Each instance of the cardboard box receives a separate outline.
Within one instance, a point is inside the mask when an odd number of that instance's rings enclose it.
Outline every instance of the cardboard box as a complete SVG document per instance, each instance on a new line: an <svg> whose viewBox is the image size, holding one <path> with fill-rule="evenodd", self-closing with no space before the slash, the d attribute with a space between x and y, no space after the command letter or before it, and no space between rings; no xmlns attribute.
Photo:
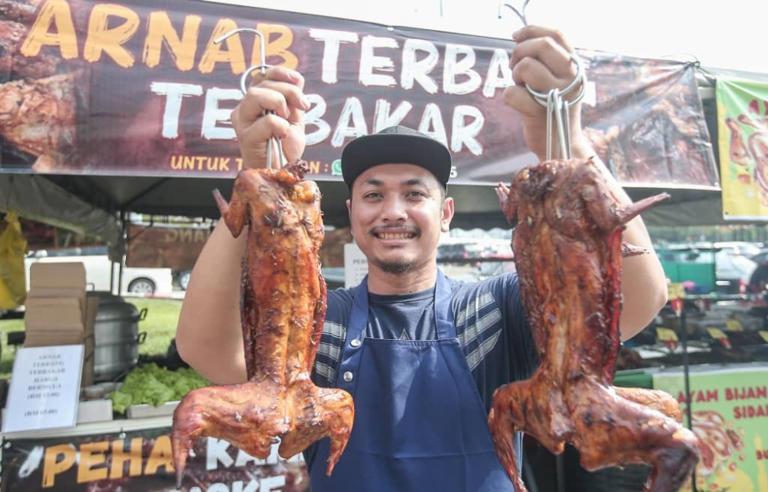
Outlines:
<svg viewBox="0 0 768 492"><path fill-rule="evenodd" d="M33 292L37 289L55 289L74 290L85 293L86 281L86 274L83 262L36 262L31 265L30 270L30 291Z"/></svg>
<svg viewBox="0 0 768 492"><path fill-rule="evenodd" d="M27 295L25 321L25 347L80 344L85 345L84 364L82 375L82 384L88 386L93 382L94 344L93 329L98 307L99 298L86 296L86 274L83 262L58 262L54 263L38 262L30 266L30 290Z"/></svg>
<svg viewBox="0 0 768 492"><path fill-rule="evenodd" d="M83 302L77 297L28 297L26 304L25 325L27 332L38 330L80 330L81 334L85 334L84 317L84 297Z"/></svg>

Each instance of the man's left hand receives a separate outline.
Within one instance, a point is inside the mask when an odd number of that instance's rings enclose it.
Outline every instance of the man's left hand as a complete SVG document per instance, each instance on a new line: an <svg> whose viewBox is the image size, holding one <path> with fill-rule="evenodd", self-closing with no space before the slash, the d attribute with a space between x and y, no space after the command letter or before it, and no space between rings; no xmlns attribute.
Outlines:
<svg viewBox="0 0 768 492"><path fill-rule="evenodd" d="M512 53L510 64L515 85L508 87L503 94L505 103L520 113L526 142L528 146L540 159L544 161L546 150L546 112L544 106L535 101L526 88L526 84L536 91L545 94L554 88L562 89L569 85L576 75L576 66L572 59L575 54L574 49L563 35L555 29L532 25L523 28L513 34L513 38L517 44ZM570 108L571 143L573 147L589 146L583 135L581 127L581 104L577 103ZM581 88L577 88L565 97L566 101L575 98Z"/></svg>

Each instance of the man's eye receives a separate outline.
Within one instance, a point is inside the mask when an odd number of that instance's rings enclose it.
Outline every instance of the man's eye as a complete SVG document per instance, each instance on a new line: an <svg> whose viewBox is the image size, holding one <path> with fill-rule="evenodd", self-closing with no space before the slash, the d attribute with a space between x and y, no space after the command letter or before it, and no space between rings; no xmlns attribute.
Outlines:
<svg viewBox="0 0 768 492"><path fill-rule="evenodd" d="M377 192L372 192L364 194L363 198L366 199L377 199L381 198L381 194Z"/></svg>
<svg viewBox="0 0 768 492"><path fill-rule="evenodd" d="M412 199L420 199L426 197L426 194L420 191L411 191L406 194L407 198Z"/></svg>

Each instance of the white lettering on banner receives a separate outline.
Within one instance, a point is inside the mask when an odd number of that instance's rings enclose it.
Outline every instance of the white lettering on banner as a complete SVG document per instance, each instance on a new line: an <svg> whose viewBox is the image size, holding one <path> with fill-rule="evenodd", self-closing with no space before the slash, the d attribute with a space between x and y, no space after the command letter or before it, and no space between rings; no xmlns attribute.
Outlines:
<svg viewBox="0 0 768 492"><path fill-rule="evenodd" d="M264 459L257 458L240 449L233 446L225 440L211 437L208 437L206 441L206 471L219 469L222 464L224 468L239 467L244 467L247 463L252 462L258 465L275 465L281 462L286 463L303 463L303 457L300 453L288 459L281 459L278 453L279 445L273 445L270 449L270 454ZM231 452L237 452L236 460L232 458Z"/></svg>
<svg viewBox="0 0 768 492"><path fill-rule="evenodd" d="M482 93L487 99L495 96L496 89L501 88L505 88L513 84L512 70L509 65L509 58L508 54L505 50L497 48L494 51L490 61Z"/></svg>
<svg viewBox="0 0 768 492"><path fill-rule="evenodd" d="M474 50L470 46L451 44L446 44L446 46L443 76L443 91L447 94L456 94L461 95L468 94L479 88L482 82L480 75L473 69L476 59ZM459 75L467 77L463 82L457 82L456 80Z"/></svg>
<svg viewBox="0 0 768 492"><path fill-rule="evenodd" d="M337 70L340 47L342 43L357 43L359 39L358 34L351 32L321 29L309 29L309 37L323 42L323 51L321 80L328 84L334 84L338 82Z"/></svg>
<svg viewBox="0 0 768 492"><path fill-rule="evenodd" d="M269 491L276 490L285 486L285 476L281 475L279 476L275 476L263 478L260 482L261 492L265 492Z"/></svg>
<svg viewBox="0 0 768 492"><path fill-rule="evenodd" d="M331 143L334 147L340 147L344 142L346 138L354 138L368 134L365 118L360 100L355 97L349 97L346 100L338 120L337 126L332 138Z"/></svg>
<svg viewBox="0 0 768 492"><path fill-rule="evenodd" d="M242 481L236 481L231 484L231 490L229 484L220 482L211 484L205 489L205 492L231 492L252 492L273 490L271 484L266 482L267 488L264 488L265 482L272 478L282 478L284 485L285 479L284 477L270 477L267 479L262 479L261 483L256 479L249 481L245 488ZM202 488L196 486L190 489L190 492L203 492Z"/></svg>
<svg viewBox="0 0 768 492"><path fill-rule="evenodd" d="M217 470L220 462L227 468L231 467L234 462L232 458L227 451L230 445L227 441L209 437L206 442L206 470Z"/></svg>
<svg viewBox="0 0 768 492"><path fill-rule="evenodd" d="M229 492L230 488L226 485L228 484L220 483L215 483L211 485L207 488L207 492Z"/></svg>
<svg viewBox="0 0 768 492"><path fill-rule="evenodd" d="M235 467L243 467L249 462L257 464L259 463L259 459L242 450L238 448L238 453L235 462ZM266 459L266 463L277 463L279 459L276 446L272 446L270 449L270 455Z"/></svg>
<svg viewBox="0 0 768 492"><path fill-rule="evenodd" d="M327 105L323 97L317 94L307 94L306 96L311 105L310 109L305 114L305 137L307 146L314 145L323 141L330 135L331 127L326 121L322 119L327 109ZM318 128L311 132L307 130L307 126L315 126Z"/></svg>
<svg viewBox="0 0 768 492"><path fill-rule="evenodd" d="M425 40L413 39L407 39L404 44L402 58L401 83L402 88L408 90L413 88L414 82L418 82L421 87L429 94L435 94L438 90L438 84L428 75L436 67L439 57L437 47L431 42ZM422 51L427 53L427 56L417 61L416 51Z"/></svg>
<svg viewBox="0 0 768 492"><path fill-rule="evenodd" d="M358 80L363 86L401 87L406 90L411 90L417 85L428 94L437 94L441 85L432 74L440 60L440 52L436 44L427 40L406 38L402 47L399 85L395 75L394 56L382 56L380 49L399 49L399 44L396 38L368 35L361 37L353 32L319 29L309 29L309 37L323 43L321 80L327 84L337 84L342 44L360 44L357 55L359 62ZM482 95L487 98L494 97L497 89L512 85L512 74L509 64L509 55L506 50L499 48L494 49L488 66L485 80L474 68L477 61L475 49L468 45L446 43L442 76L442 89L445 94L467 95L482 87Z"/></svg>
<svg viewBox="0 0 768 492"><path fill-rule="evenodd" d="M390 112L391 104L387 101L383 99L377 99L375 107L373 133L375 133L385 128L398 125L401 123L413 107L411 103L407 101L402 101L393 112Z"/></svg>
<svg viewBox="0 0 768 492"><path fill-rule="evenodd" d="M230 126L217 126L218 122L230 121L231 113L234 108L220 108L219 101L240 101L243 97L242 92L238 89L224 89L215 87L208 90L206 94L201 134L204 139L211 140L230 140L236 138L235 130Z"/></svg>
<svg viewBox="0 0 768 492"><path fill-rule="evenodd" d="M451 117L450 133L446 130L447 126L439 106L434 103L429 103L425 107L420 119L418 129L447 145L450 140L450 147L453 152L460 152L465 148L475 155L482 155L483 147L476 138L482 130L485 120L484 115L477 107L469 105L458 105L454 107ZM360 99L353 97L346 99L331 140L331 145L338 148L348 139L368 134L364 111ZM331 132L331 126L323 119L327 110L327 105L324 99L318 94L307 95L312 105L305 115L306 125L318 127L313 131L307 131L307 145L315 145L325 140ZM401 123L414 107L409 101L401 101L393 112L391 109L391 103L384 99L378 99L375 106L372 131L377 132L387 127Z"/></svg>
<svg viewBox="0 0 768 492"><path fill-rule="evenodd" d="M392 87L398 85L394 77L390 75L373 73L376 69L394 72L394 63L391 58L384 56L377 56L374 51L377 48L399 48L396 40L392 38L373 36L369 35L363 37L361 47L361 53L359 69L359 79L360 83L366 86L375 86Z"/></svg>
<svg viewBox="0 0 768 492"><path fill-rule="evenodd" d="M469 105L458 105L453 108L449 133L440 108L436 103L427 103L419 120L418 129L447 145L449 141L452 152L461 152L465 147L475 155L481 155L484 149L476 137L483 128L485 117L477 107ZM319 144L331 136L331 146L339 148L349 139L368 134L366 115L360 99L353 97L346 98L334 128L326 121L327 103L320 94L307 94L311 106L305 116L307 146ZM221 123L229 122L232 109L219 107L221 101L238 101L243 98L239 90L214 87L205 91L205 101L201 131L202 137L208 140L235 140L236 136L233 127ZM200 85L154 82L151 91L165 98L162 134L163 138L178 138L179 126L183 97L201 96L204 91ZM377 132L387 127L400 124L410 113L414 106L407 100L400 101L393 111L391 102L379 98L375 103L372 121L372 131Z"/></svg>
<svg viewBox="0 0 768 492"><path fill-rule="evenodd" d="M44 446L36 445L29 453L20 467L19 466L18 477L23 479L28 477L40 467L44 454Z"/></svg>
<svg viewBox="0 0 768 492"><path fill-rule="evenodd" d="M190 492L219 492L269 492L278 490L282 488L286 485L286 479L284 475L265 477L259 480L255 479L251 480L246 484L239 480L231 483L231 489L229 484L221 482L211 484L204 490L197 486L190 488Z"/></svg>
<svg viewBox="0 0 768 492"><path fill-rule="evenodd" d="M447 136L440 109L438 105L434 103L428 103L425 108L422 118L419 124L418 131L419 131L437 140L447 147L448 145Z"/></svg>
<svg viewBox="0 0 768 492"><path fill-rule="evenodd" d="M242 481L235 481L232 485L232 492L255 492L258 490L270 490L270 488L264 488L264 479L262 479L259 484L255 479L250 481L244 489Z"/></svg>
<svg viewBox="0 0 768 492"><path fill-rule="evenodd" d="M202 86L193 84L170 83L158 82L152 82L150 86L151 92L165 97L165 106L162 121L162 137L170 139L176 139L179 135L179 123L182 101L185 96L200 96L203 92Z"/></svg>
<svg viewBox="0 0 768 492"><path fill-rule="evenodd" d="M475 138L480 132L484 124L484 116L478 108L468 105L457 105L454 109L452 125L451 151L456 152L461 152L462 146L466 146L469 151L475 155L481 155L483 151L483 147ZM465 121L465 117L473 118L467 124Z"/></svg>

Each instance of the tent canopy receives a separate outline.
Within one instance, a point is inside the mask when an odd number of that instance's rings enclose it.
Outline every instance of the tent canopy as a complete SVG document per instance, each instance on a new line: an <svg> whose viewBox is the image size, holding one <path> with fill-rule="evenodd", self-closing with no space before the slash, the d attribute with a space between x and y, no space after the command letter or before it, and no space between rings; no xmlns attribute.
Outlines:
<svg viewBox="0 0 768 492"><path fill-rule="evenodd" d="M195 217L218 218L219 213L212 196L212 190L219 189L226 198L231 194L233 179L65 175L0 175L0 196L11 196L11 201L0 201L0 206L17 210L22 216L105 238L119 233L117 219L120 210L155 215L173 215ZM664 191L671 195L670 199L643 214L648 225L712 225L725 223L722 218L720 192L708 190L642 188L627 188L628 193L635 200ZM506 221L501 213L493 187L473 185L449 185L448 194L456 200L456 214L453 227L472 228L482 224L483 228L506 227ZM342 227L348 224L345 201L348 197L348 190L343 182L320 181L319 185L323 198L324 221L329 225Z"/></svg>

